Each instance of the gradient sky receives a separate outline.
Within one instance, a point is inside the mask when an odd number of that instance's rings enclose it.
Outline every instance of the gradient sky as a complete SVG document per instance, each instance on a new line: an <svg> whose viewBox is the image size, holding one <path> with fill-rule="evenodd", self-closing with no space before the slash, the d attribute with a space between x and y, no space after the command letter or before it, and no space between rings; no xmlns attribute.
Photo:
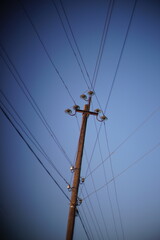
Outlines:
<svg viewBox="0 0 160 240"><path fill-rule="evenodd" d="M87 172L87 177L84 184L80 186L79 198L85 199L78 208L90 239L131 240L160 240L160 102L160 4L158 0L138 0L118 67L117 66L123 45L134 4L134 0L115 0L95 87L96 96L93 96L91 109L100 108L104 111L113 81L113 87L105 113L108 118L104 125L94 120L94 116L89 117L88 121L81 177L86 177L86 171L90 161L90 167ZM57 168L64 178L70 183L73 175L70 171L70 163L75 161L81 118L81 113L74 117L70 117L63 111L67 108L72 108L74 101L82 108L85 103L79 96L87 92L90 84L78 53L59 0L55 0L56 5L86 79L86 83L66 36L56 9L51 0L27 0L15 1L6 0L1 3L0 26L0 100L1 106L9 111L11 119L68 197L70 198L70 193L67 189L67 185L23 132L17 122L25 129L6 99L11 103L21 118ZM58 240L65 239L69 205L69 201L50 177L1 111L0 116L1 133L0 138L0 183L0 209L2 233L5 240L33 240L54 239ZM89 75L92 80L107 12L110 0L85 0L81 1L63 0L63 4ZM65 158L63 150L59 148L40 120L24 93L29 97L21 81L22 80L42 112L68 157L69 161ZM87 239L79 218L76 217L74 240ZM101 125L99 137L95 145L98 130ZM53 66L53 61L62 79L58 75ZM48 57L43 47L50 53Z"/></svg>

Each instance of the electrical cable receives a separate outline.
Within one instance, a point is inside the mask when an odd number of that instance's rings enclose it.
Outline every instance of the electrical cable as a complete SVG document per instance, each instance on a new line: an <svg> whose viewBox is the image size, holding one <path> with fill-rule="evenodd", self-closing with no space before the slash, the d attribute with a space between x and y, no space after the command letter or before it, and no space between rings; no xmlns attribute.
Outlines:
<svg viewBox="0 0 160 240"><path fill-rule="evenodd" d="M110 206L113 220L115 231L117 240L118 239L119 239L118 235L118 231L117 230L115 218L114 214L113 207L109 191L108 184L106 190L108 191L106 192L108 196ZM105 178L105 182L107 185L107 176L103 161L102 153L100 143L98 132L98 129L97 128L95 119L94 118L95 127L98 138L98 143L100 155L101 160L103 168L104 178Z"/></svg>
<svg viewBox="0 0 160 240"><path fill-rule="evenodd" d="M16 73L19 79L23 86L23 88L21 85L18 80L16 76L13 72L7 61L5 59L1 53L0 55L1 57L8 68L14 79L17 83L20 88L27 99L36 113L52 138L59 148L71 166L72 164L72 163L59 141L52 129L48 123L38 105L30 93L27 87L19 73L17 69L13 63L5 49L1 43L0 44L0 45L8 60L11 65Z"/></svg>
<svg viewBox="0 0 160 240"><path fill-rule="evenodd" d="M73 31L68 17L65 9L63 4L61 0L60 1L60 3L62 8L68 24L70 31L74 41L76 47L78 52L83 65L87 76L89 80L89 81L91 85L91 80L85 64L81 53L75 37Z"/></svg>
<svg viewBox="0 0 160 240"><path fill-rule="evenodd" d="M78 210L78 215L81 223L86 235L88 240L90 240L90 239L85 226L83 222L80 214Z"/></svg>
<svg viewBox="0 0 160 240"><path fill-rule="evenodd" d="M102 219L105 229L106 233L107 239L110 239L109 235L108 230L104 216L101 206L99 198L97 192L95 192L98 205ZM96 191L96 189L94 179L91 173L91 178L94 190Z"/></svg>
<svg viewBox="0 0 160 240"><path fill-rule="evenodd" d="M105 22L102 35L100 45L98 54L95 67L92 81L92 87L94 91L95 87L95 86L99 70L102 57L107 36L110 23L113 10L114 5L114 1L110 0L109 5L107 11Z"/></svg>
<svg viewBox="0 0 160 240"><path fill-rule="evenodd" d="M20 4L26 16L33 28L33 29L37 36L47 56L51 64L56 72L60 79L67 91L70 97L74 103L75 104L76 104L75 101L72 96L67 86L60 73L54 62L51 57L47 49L40 36L35 25L32 20L25 7L21 0L17 0Z"/></svg>
<svg viewBox="0 0 160 240"><path fill-rule="evenodd" d="M118 207L118 213L120 221L121 228L123 236L123 239L125 239L124 227L123 225L121 212L118 198L117 188L115 180L114 180L113 181L113 182L115 194L117 207ZM105 136L107 145L108 152L110 157L109 157L112 176L113 179L114 179L114 171L113 168L111 156L110 151L108 139L107 133L106 129L105 122L104 123Z"/></svg>
<svg viewBox="0 0 160 240"><path fill-rule="evenodd" d="M99 231L98 236L99 238L99 232L100 234L100 238L101 240L104 239L100 226L100 224L99 223L96 215L91 201L89 197L88 199L90 204L90 206L92 210L93 215L96 222L96 224L98 228ZM85 190L87 195L88 195L88 192L86 186L84 185Z"/></svg>
<svg viewBox="0 0 160 240"><path fill-rule="evenodd" d="M92 173L100 167L104 162L108 160L110 156L111 156L115 153L116 153L118 149L126 143L129 139L130 138L143 126L157 113L160 109L160 106L159 106L151 112L136 128L120 143L110 154L111 155L107 156L108 157L104 159L102 163L98 164L91 172ZM89 177L90 174L87 174L85 178Z"/></svg>
<svg viewBox="0 0 160 240"><path fill-rule="evenodd" d="M127 39L131 25L133 18L136 6L138 0L135 0L131 15L127 29L125 37L121 50L117 65L113 80L112 81L112 82L108 98L107 99L107 100L104 112L105 113L108 106L111 95L111 93L112 93L116 78L117 74L117 73L119 69L120 64L124 50Z"/></svg>
<svg viewBox="0 0 160 240"><path fill-rule="evenodd" d="M100 202L97 192L96 194L96 198L100 212L105 229L107 238L108 239L110 239L107 226L105 221L103 213ZM91 179L93 186L94 190L96 190L94 179L92 173L91 175ZM99 140L98 135L97 133L97 140ZM90 170L90 166L88 166L89 171Z"/></svg>
<svg viewBox="0 0 160 240"><path fill-rule="evenodd" d="M92 216L93 212L93 211L90 211L90 209L87 203L87 201L83 202L86 204L86 207L90 216L91 221L94 226L94 231L95 229L98 239L99 239L101 240L101 236L100 238L99 234L97 227L97 224L94 222L96 221L94 217ZM84 199L84 195L82 191L82 196ZM92 212L92 214L90 213Z"/></svg>
<svg viewBox="0 0 160 240"><path fill-rule="evenodd" d="M68 197L64 191L60 186L58 183L54 178L49 171L45 166L40 159L36 154L29 144L24 137L17 128L11 120L5 111L2 107L1 105L0 108L5 117L7 118L10 123L13 127L24 142L27 146L29 149L33 154L44 169L54 182L66 198L70 201L69 197Z"/></svg>
<svg viewBox="0 0 160 240"><path fill-rule="evenodd" d="M91 162L95 149L96 145L98 141L98 138L102 124L101 124L99 128L99 130L95 141L93 149L91 155L88 165L87 170L86 168L85 178L89 176L87 174L90 167ZM89 175L92 173L91 171Z"/></svg>
<svg viewBox="0 0 160 240"><path fill-rule="evenodd" d="M0 92L2 96L3 96L18 118L29 133L32 138L32 139L31 139L27 133L22 127L18 121L17 121L13 115L6 107L0 99L0 102L8 113L13 118L16 123L21 129L24 133L34 145L37 149L45 158L48 162L53 168L57 173L64 181L67 185L69 185L68 181L65 179L57 168L47 154L39 143L35 137L29 129L13 106L6 96L2 91L0 88ZM32 140L33 139L34 139L34 141Z"/></svg>
<svg viewBox="0 0 160 240"><path fill-rule="evenodd" d="M140 157L132 163L126 168L121 172L118 174L113 178L108 181L107 184L105 184L97 189L96 192L102 189L107 185L114 181L116 179L124 173L130 168L132 167L143 159L152 152L155 151L159 146L160 148L160 142L158 143L148 151L145 153ZM87 197L88 198L95 193L95 191L92 192L86 195L83 199L84 201Z"/></svg>
<svg viewBox="0 0 160 240"><path fill-rule="evenodd" d="M68 34L65 26L63 22L63 20L56 4L54 0L51 0L51 1L55 8L59 17L61 23L66 36L70 46L72 50L77 62L81 72L84 80L89 90L89 86L88 84L84 73L79 60L77 55L75 51L71 41ZM66 12L63 5L62 4L62 8L64 13L67 20L67 22L69 26L70 30L72 34L72 36L74 36L73 32L69 23L68 18L66 14ZM81 54L80 55L83 63L85 62L83 60ZM74 41L76 41L75 39L74 37ZM76 45L77 47L79 46L77 45ZM80 51L79 52L80 54Z"/></svg>
<svg viewBox="0 0 160 240"><path fill-rule="evenodd" d="M88 227L89 231L90 231L91 239L95 239L94 238L91 227L88 220L86 213L84 209L83 204L81 206L83 214L85 217Z"/></svg>

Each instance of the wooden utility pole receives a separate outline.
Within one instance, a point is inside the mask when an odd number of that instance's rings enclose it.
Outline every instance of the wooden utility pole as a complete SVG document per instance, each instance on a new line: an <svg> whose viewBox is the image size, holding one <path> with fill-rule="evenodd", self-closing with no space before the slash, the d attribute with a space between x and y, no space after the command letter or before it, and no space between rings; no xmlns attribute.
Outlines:
<svg viewBox="0 0 160 240"><path fill-rule="evenodd" d="M98 108L96 112L91 112L89 111L90 109L91 100L93 93L91 90L89 93L88 91L89 97L87 101L89 103L84 106L84 110L80 110L79 108L80 107L76 105L72 108L74 108L75 112L79 112L82 113L82 122L80 132L76 161L74 168L74 177L72 186L71 190L72 192L70 201L70 205L68 219L67 232L66 236L66 240L72 240L73 238L74 229L75 219L78 194L79 185L80 181L80 177L82 160L83 152L85 137L87 122L88 116L90 115L94 115L98 116L98 114L100 111ZM71 115L70 113L73 112L69 109L68 109L65 111ZM106 119L106 117L104 116L102 116L100 121L102 121ZM86 97L85 95L81 95L81 97L85 99Z"/></svg>

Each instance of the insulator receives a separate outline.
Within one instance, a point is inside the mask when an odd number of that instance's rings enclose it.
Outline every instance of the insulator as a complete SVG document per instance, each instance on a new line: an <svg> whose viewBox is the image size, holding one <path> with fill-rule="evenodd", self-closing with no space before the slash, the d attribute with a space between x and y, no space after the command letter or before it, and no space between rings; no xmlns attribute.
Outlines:
<svg viewBox="0 0 160 240"><path fill-rule="evenodd" d="M99 109L95 109L94 112L99 113L102 111Z"/></svg>
<svg viewBox="0 0 160 240"><path fill-rule="evenodd" d="M71 172L74 172L75 169L74 166L71 166L70 168Z"/></svg>
<svg viewBox="0 0 160 240"><path fill-rule="evenodd" d="M77 105L74 105L73 108L75 110L77 110L81 108Z"/></svg>
<svg viewBox="0 0 160 240"><path fill-rule="evenodd" d="M81 178L82 184L85 180L85 178Z"/></svg>
<svg viewBox="0 0 160 240"><path fill-rule="evenodd" d="M87 96L84 94L83 94L79 96L81 97L81 98L85 100L87 99Z"/></svg>
<svg viewBox="0 0 160 240"><path fill-rule="evenodd" d="M80 178L80 184L84 183L85 179L86 178Z"/></svg>
<svg viewBox="0 0 160 240"><path fill-rule="evenodd" d="M104 115L100 117L102 121L109 119Z"/></svg>
<svg viewBox="0 0 160 240"><path fill-rule="evenodd" d="M71 114L72 112L72 110L71 109L67 109L66 108L65 113Z"/></svg>
<svg viewBox="0 0 160 240"><path fill-rule="evenodd" d="M77 205L81 205L83 200L82 199L78 197L77 201Z"/></svg>
<svg viewBox="0 0 160 240"><path fill-rule="evenodd" d="M95 94L94 93L93 91L89 91L88 94L89 95L91 96Z"/></svg>

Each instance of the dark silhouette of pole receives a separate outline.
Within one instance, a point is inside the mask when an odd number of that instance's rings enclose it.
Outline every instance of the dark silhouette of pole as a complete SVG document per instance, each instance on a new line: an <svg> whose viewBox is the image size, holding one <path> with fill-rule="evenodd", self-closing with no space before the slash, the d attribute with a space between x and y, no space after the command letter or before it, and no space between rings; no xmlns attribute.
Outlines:
<svg viewBox="0 0 160 240"><path fill-rule="evenodd" d="M68 220L67 231L66 240L72 240L73 238L74 226L75 222L75 218L77 201L78 192L80 179L81 166L82 160L83 152L85 137L87 122L87 121L89 114L88 112L90 108L90 106L91 96L89 99L89 103L84 106L84 111L86 111L82 113L82 121L79 139L78 148L75 166L74 171L74 176L72 188L72 193L70 203L69 213Z"/></svg>
<svg viewBox="0 0 160 240"><path fill-rule="evenodd" d="M78 112L82 113L82 120L80 132L76 161L74 168L74 174L73 183L71 189L72 193L71 194L70 205L69 209L68 222L67 227L66 240L71 240L73 239L74 227L75 221L76 211L78 211L76 207L78 203L77 201L78 199L78 192L80 180L81 167L85 138L87 124L87 120L89 115L94 115L98 116L98 115L100 111L99 109L96 109L95 112L91 112L89 111L90 109L91 100L93 93L91 90L89 93L88 91L89 96L88 100L88 104L84 105L84 110L80 110L79 108L80 107L76 105L73 107L75 111L75 113ZM67 109L66 112L73 116L72 111L69 109ZM99 121L102 121L106 119L107 118L103 115ZM86 96L84 95L82 95L80 96L86 100Z"/></svg>

